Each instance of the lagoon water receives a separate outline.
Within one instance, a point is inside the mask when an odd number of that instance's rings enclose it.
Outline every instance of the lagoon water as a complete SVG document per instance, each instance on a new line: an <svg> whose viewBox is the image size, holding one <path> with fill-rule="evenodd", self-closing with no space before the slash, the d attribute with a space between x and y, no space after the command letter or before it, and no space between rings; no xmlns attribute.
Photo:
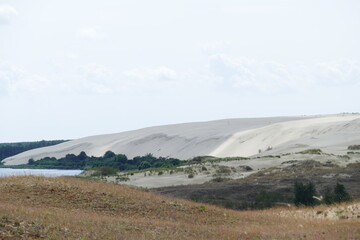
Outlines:
<svg viewBox="0 0 360 240"><path fill-rule="evenodd" d="M4 168L0 168L0 177L13 176L24 176L29 175L44 176L49 177L68 176L74 176L78 175L83 171L81 170L68 170L48 169L18 169Z"/></svg>

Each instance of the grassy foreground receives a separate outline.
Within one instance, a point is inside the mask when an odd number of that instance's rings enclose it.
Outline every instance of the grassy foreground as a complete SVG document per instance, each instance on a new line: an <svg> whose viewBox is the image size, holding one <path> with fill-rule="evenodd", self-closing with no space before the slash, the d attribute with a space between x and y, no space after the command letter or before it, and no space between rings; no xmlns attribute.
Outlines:
<svg viewBox="0 0 360 240"><path fill-rule="evenodd" d="M259 211L234 211L204 204L200 204L159 195L142 190L120 185L114 185L74 178L51 178L28 176L24 177L9 177L0 179L0 239L360 239L360 217L344 219L335 218L331 219L311 217L304 217L313 215L298 213L309 211L325 211L324 206L313 209L288 209L282 208Z"/></svg>

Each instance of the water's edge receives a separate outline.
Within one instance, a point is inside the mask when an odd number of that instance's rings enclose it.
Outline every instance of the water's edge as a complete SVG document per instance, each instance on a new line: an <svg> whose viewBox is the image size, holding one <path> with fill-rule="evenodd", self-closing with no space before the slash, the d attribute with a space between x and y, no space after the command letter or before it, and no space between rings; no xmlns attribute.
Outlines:
<svg viewBox="0 0 360 240"><path fill-rule="evenodd" d="M15 176L25 176L29 175L42 176L50 177L67 176L75 176L80 174L83 170L69 170L49 169L20 169L4 168L0 168L0 177Z"/></svg>

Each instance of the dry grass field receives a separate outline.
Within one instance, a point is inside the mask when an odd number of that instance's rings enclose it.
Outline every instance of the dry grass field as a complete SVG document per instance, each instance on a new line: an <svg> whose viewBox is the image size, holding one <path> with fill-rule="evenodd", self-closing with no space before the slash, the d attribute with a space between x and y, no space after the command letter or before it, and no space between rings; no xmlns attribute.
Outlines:
<svg viewBox="0 0 360 240"><path fill-rule="evenodd" d="M0 239L152 239L317 239L360 239L360 220L359 203L355 202L330 208L323 206L312 208L297 209L293 208L281 208L259 211L234 211L159 195L139 189L135 189L127 186L108 184L73 178L51 178L27 176L25 177L9 177L0 179ZM332 214L323 214L329 210Z"/></svg>

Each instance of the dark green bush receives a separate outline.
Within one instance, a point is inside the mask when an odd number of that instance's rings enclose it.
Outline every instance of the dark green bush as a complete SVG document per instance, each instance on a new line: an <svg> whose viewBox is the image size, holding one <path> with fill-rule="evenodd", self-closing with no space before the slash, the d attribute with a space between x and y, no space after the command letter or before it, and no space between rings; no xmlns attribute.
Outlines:
<svg viewBox="0 0 360 240"><path fill-rule="evenodd" d="M316 192L314 184L311 182L305 183L307 184L296 182L295 181L294 190L294 194L295 196L294 201L295 205L300 206L298 205L312 206L316 204L316 200L314 197L316 194Z"/></svg>
<svg viewBox="0 0 360 240"><path fill-rule="evenodd" d="M344 185L338 182L334 188L332 192L328 186L324 191L323 196L323 201L326 205L327 204L339 203L351 200L351 198L349 194L346 190Z"/></svg>
<svg viewBox="0 0 360 240"><path fill-rule="evenodd" d="M341 202L349 201L350 200L350 196L346 190L344 185L339 183L337 183L334 189L334 202L340 203Z"/></svg>

